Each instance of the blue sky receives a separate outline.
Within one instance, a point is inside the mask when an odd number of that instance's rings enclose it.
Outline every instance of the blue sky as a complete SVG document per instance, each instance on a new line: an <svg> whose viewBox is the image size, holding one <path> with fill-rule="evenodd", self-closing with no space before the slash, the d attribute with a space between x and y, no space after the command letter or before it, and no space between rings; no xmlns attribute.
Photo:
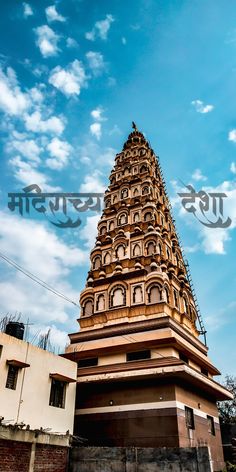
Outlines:
<svg viewBox="0 0 236 472"><path fill-rule="evenodd" d="M235 284L236 202L236 9L234 1L208 0L146 0L114 1L72 0L51 2L47 0L24 2L14 0L1 4L0 33L1 39L0 62L1 197L0 204L0 233L1 251L16 262L77 302L84 285L89 265L89 251L93 245L99 215L89 212L84 216L82 225L75 229L58 229L38 213L23 217L7 209L7 193L20 191L27 185L38 184L43 191L100 192L106 188L115 153L120 151L134 120L143 132L160 158L170 196L172 200L176 222L190 266L203 318L207 327L210 356L223 373L235 374L236 352L235 316L236 306ZM0 306L1 314L21 312L23 321L30 320L30 339L35 338L48 327L52 327L52 343L64 347L67 333L77 329L78 309L46 291L1 261ZM183 210L177 193L183 187L181 181L199 189L223 191L227 193L224 211L233 220L229 229L209 229L200 224L193 215Z"/></svg>

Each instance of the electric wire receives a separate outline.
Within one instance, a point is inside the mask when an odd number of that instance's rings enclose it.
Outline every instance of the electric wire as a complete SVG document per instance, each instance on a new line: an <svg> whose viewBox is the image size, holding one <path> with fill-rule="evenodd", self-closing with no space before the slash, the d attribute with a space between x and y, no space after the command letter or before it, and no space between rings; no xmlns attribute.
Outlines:
<svg viewBox="0 0 236 472"><path fill-rule="evenodd" d="M41 286L55 295L74 305L75 306L79 306L76 302L72 300L68 297L49 285L38 277L25 269L18 264L7 256L0 252L0 256L5 262L14 267L14 268L22 273Z"/></svg>

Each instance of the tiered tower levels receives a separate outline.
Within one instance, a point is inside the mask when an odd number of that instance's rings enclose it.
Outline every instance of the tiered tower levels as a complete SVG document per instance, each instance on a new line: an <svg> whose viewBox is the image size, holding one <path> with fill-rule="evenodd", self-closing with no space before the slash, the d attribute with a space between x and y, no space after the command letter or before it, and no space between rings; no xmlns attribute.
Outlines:
<svg viewBox="0 0 236 472"><path fill-rule="evenodd" d="M143 134L135 129L129 136L123 147L123 151L116 155L114 168L111 173L109 187L105 194L104 202L105 206L102 216L98 225L98 235L95 246L91 253L91 269L88 276L86 289L81 293L81 317L79 321L81 329L96 328L102 325L121 322L125 320L134 321L161 316L165 304L167 314L171 316L197 337L198 331L196 326L197 314L192 292L188 280L182 254L170 212L170 205L165 191L157 158Z"/></svg>

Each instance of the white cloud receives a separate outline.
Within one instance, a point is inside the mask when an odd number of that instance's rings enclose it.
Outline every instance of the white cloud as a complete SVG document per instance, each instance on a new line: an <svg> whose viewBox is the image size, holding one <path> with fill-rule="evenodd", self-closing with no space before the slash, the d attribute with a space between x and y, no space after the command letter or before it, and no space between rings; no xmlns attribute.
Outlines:
<svg viewBox="0 0 236 472"><path fill-rule="evenodd" d="M95 24L93 28L89 33L88 31L85 35L86 39L93 41L98 37L103 40L106 40L107 38L108 33L111 26L112 22L114 22L114 18L111 14L107 14L104 20L98 21Z"/></svg>
<svg viewBox="0 0 236 472"><path fill-rule="evenodd" d="M32 131L36 133L50 133L60 135L63 131L65 127L64 121L60 118L55 116L52 116L46 120L43 120L40 112L38 111L33 112L31 115L27 114L24 116L25 126L28 131Z"/></svg>
<svg viewBox="0 0 236 472"><path fill-rule="evenodd" d="M32 184L36 184L44 191L52 192L61 190L60 187L53 186L48 183L50 179L48 176L38 171L35 167L35 163L31 162L26 162L22 160L20 156L16 156L9 161L9 163L13 170L13 175L19 182L25 186L31 185Z"/></svg>
<svg viewBox="0 0 236 472"><path fill-rule="evenodd" d="M122 37L121 40L122 44L125 45L126 45L127 41L125 37Z"/></svg>
<svg viewBox="0 0 236 472"><path fill-rule="evenodd" d="M85 192L83 193L92 192L96 192L100 193L101 192L105 192L105 185L103 181L102 182L103 175L100 171L96 170L93 171L95 172L91 175L92 174L87 175L84 177L84 181L81 185L80 188L80 192Z"/></svg>
<svg viewBox="0 0 236 472"><path fill-rule="evenodd" d="M90 125L90 130L91 134L97 138L99 140L100 140L102 132L101 125L101 123L96 122Z"/></svg>
<svg viewBox="0 0 236 472"><path fill-rule="evenodd" d="M212 105L204 105L204 103L200 100L195 100L191 102L191 103L195 108L197 112L204 114L211 112L214 108L214 106Z"/></svg>
<svg viewBox="0 0 236 472"><path fill-rule="evenodd" d="M35 141L26 139L24 140L20 140L12 139L12 140L8 142L6 147L8 152L12 152L16 151L20 153L20 154L28 159L29 159L39 164L40 160L39 156L42 150L36 143Z"/></svg>
<svg viewBox="0 0 236 472"><path fill-rule="evenodd" d="M33 11L31 5L27 3L23 2L23 12L24 18L26 18L33 15Z"/></svg>
<svg viewBox="0 0 236 472"><path fill-rule="evenodd" d="M72 270L78 266L82 266L87 260L87 253L79 248L66 243L53 232L53 227L48 227L44 224L6 212L0 212L0 229L1 251L21 266L64 294L71 299L78 302L78 292L66 281ZM19 311L26 321L28 317L35 333L45 329L49 326L52 327L52 333L51 342L64 343L65 327L62 331L55 323L64 324L67 320L72 307L74 313L75 308L67 302L46 290L19 272L2 262L1 263L4 270L0 286L0 309L2 313Z"/></svg>
<svg viewBox="0 0 236 472"><path fill-rule="evenodd" d="M81 229L80 234L80 239L84 241L85 241L85 248L86 246L90 252L94 246L97 234L97 225L100 219L100 215L93 215L95 216L87 217L85 226Z"/></svg>
<svg viewBox="0 0 236 472"><path fill-rule="evenodd" d="M69 48L74 48L78 47L78 44L76 40L70 37L69 36L66 40L66 46Z"/></svg>
<svg viewBox="0 0 236 472"><path fill-rule="evenodd" d="M39 104L43 102L44 98L44 96L42 92L39 88L35 87L34 87L28 91L29 96L34 103Z"/></svg>
<svg viewBox="0 0 236 472"><path fill-rule="evenodd" d="M14 70L10 68L7 68L6 75L0 68L0 109L9 115L16 116L20 115L28 109L30 105L30 103L28 95L24 93L20 90Z"/></svg>
<svg viewBox="0 0 236 472"><path fill-rule="evenodd" d="M105 64L104 62L103 55L99 52L89 51L86 55L88 62L88 64L90 68L95 76L100 75L105 68Z"/></svg>
<svg viewBox="0 0 236 472"><path fill-rule="evenodd" d="M230 171L234 174L236 174L236 163L234 162L232 162L230 167Z"/></svg>
<svg viewBox="0 0 236 472"><path fill-rule="evenodd" d="M97 108L91 111L91 115L93 119L94 118L97 121L103 121L106 119L101 115L105 112L104 111L101 107L97 107Z"/></svg>
<svg viewBox="0 0 236 472"><path fill-rule="evenodd" d="M197 168L193 173L192 175L192 179L194 179L196 181L206 181L207 179L207 177L202 174L201 170Z"/></svg>
<svg viewBox="0 0 236 472"><path fill-rule="evenodd" d="M49 83L55 87L67 96L71 95L75 95L79 96L80 92L81 92L81 88L86 86L86 79L87 79L83 65L79 60L75 60L71 63L70 63L66 69L64 69L58 66L52 70L49 79Z"/></svg>
<svg viewBox="0 0 236 472"><path fill-rule="evenodd" d="M57 12L56 7L55 5L50 5L52 6L48 6L45 10L46 15L48 23L49 22L57 21L61 22L65 22L66 20L66 18L61 15Z"/></svg>
<svg viewBox="0 0 236 472"><path fill-rule="evenodd" d="M179 215L184 218L187 225L197 232L200 243L196 249L201 249L207 254L217 254L221 255L226 253L226 242L231 240L230 233L236 226L236 181L225 181L216 187L205 187L201 189L208 193L222 193L226 194L227 198L223 197L223 215L222 219L224 223L229 217L231 220L231 224L226 228L214 228L208 227L201 223L202 220L204 223L215 222L220 214L216 216L213 212L213 201L211 197L209 197L209 210L202 214L199 207L199 200L197 199L195 204L196 212L196 218L192 213L188 213L181 205L181 199L178 197L171 199L172 205L179 208ZM177 192L186 192L186 188L178 188L176 182L172 182ZM217 213L219 209L218 200L216 196ZM204 216L205 213L206 219Z"/></svg>
<svg viewBox="0 0 236 472"><path fill-rule="evenodd" d="M35 31L37 37L36 42L37 46L39 47L40 51L44 58L45 57L54 56L58 54L59 50L58 46L58 42L60 38L51 28L46 25L42 25L42 26L36 28Z"/></svg>
<svg viewBox="0 0 236 472"><path fill-rule="evenodd" d="M72 150L72 147L68 142L60 140L57 138L53 138L51 142L47 145L47 148L51 156L52 157L46 160L46 164L49 168L57 170L61 170L64 166L65 167L68 161L68 158Z"/></svg>
<svg viewBox="0 0 236 472"><path fill-rule="evenodd" d="M93 167L93 169L95 164L97 168L105 167L109 167L111 168L114 164L114 159L117 152L114 148L108 147L103 148L97 143L90 139L87 143L79 148L78 151L80 162L84 163Z"/></svg>
<svg viewBox="0 0 236 472"><path fill-rule="evenodd" d="M228 140L231 141L236 142L236 129L232 129L229 133L228 136Z"/></svg>

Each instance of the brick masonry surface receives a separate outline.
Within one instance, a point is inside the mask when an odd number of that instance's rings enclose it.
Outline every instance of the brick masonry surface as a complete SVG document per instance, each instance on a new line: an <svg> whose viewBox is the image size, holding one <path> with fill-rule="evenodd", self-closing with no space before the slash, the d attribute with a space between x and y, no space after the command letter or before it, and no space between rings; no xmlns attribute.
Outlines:
<svg viewBox="0 0 236 472"><path fill-rule="evenodd" d="M28 472L29 470L31 447L31 443L17 441L13 441L0 439L0 472ZM67 466L68 448L64 447L38 444L36 446L35 460L33 470L33 472L67 472Z"/></svg>

